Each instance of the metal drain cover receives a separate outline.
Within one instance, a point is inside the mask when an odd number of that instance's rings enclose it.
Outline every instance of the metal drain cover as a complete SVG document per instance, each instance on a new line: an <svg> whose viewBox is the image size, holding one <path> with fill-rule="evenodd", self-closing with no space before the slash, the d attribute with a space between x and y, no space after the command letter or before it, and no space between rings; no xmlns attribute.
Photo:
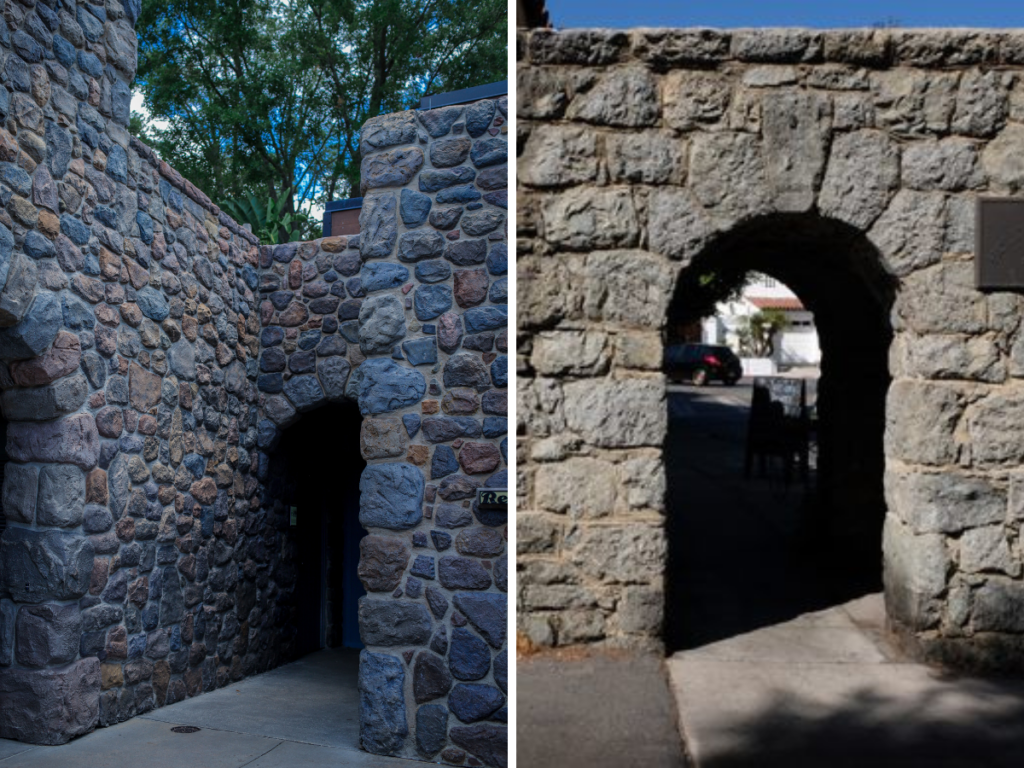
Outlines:
<svg viewBox="0 0 1024 768"><path fill-rule="evenodd" d="M181 733L188 734L200 731L201 729L197 727L191 726L178 726L172 728L171 731L177 733Z"/></svg>

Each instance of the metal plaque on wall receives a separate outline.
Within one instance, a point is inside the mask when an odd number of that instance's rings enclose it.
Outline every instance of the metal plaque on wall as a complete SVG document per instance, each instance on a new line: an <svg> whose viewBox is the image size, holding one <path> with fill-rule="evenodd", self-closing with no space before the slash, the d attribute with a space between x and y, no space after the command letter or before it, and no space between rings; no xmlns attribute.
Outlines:
<svg viewBox="0 0 1024 768"><path fill-rule="evenodd" d="M976 284L979 289L988 290L1024 289L1024 199L994 198L979 198L977 202L975 242Z"/></svg>

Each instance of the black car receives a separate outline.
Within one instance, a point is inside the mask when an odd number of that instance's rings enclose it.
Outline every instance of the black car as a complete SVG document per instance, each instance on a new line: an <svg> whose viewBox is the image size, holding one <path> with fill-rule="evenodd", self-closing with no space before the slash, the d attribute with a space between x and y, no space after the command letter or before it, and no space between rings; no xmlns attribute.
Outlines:
<svg viewBox="0 0 1024 768"><path fill-rule="evenodd" d="M713 380L718 380L729 386L735 385L742 376L742 366L738 357L726 346L699 344L682 344L667 347L665 353L665 370L670 379L677 381L689 380L696 386L702 386Z"/></svg>

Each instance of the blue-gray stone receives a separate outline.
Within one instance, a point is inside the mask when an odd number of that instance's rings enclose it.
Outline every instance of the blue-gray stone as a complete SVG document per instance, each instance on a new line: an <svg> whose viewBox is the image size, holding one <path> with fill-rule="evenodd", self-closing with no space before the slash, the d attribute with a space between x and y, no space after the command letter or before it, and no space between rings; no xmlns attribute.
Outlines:
<svg viewBox="0 0 1024 768"><path fill-rule="evenodd" d="M79 70L98 80L102 78L103 74L103 66L99 59L93 54L79 50L77 56Z"/></svg>
<svg viewBox="0 0 1024 768"><path fill-rule="evenodd" d="M441 503L436 506L434 519L437 526L452 529L468 526L472 523L473 518L470 510L458 504L446 503Z"/></svg>
<svg viewBox="0 0 1024 768"><path fill-rule="evenodd" d="M326 397L316 376L311 374L291 377L284 385L284 394L292 402L299 414L313 409L325 401Z"/></svg>
<svg viewBox="0 0 1024 768"><path fill-rule="evenodd" d="M289 242L273 246L274 251L273 256L274 260L280 263L287 263L291 261L297 252L298 244L293 242Z"/></svg>
<svg viewBox="0 0 1024 768"><path fill-rule="evenodd" d="M400 214L404 224L409 227L418 227L426 221L432 204L429 196L404 188L401 193L400 206Z"/></svg>
<svg viewBox="0 0 1024 768"><path fill-rule="evenodd" d="M95 316L88 306L72 295L65 293L61 297L63 322L65 326L72 330L92 329L96 322Z"/></svg>
<svg viewBox="0 0 1024 768"><path fill-rule="evenodd" d="M473 163L477 168L482 168L500 164L507 162L508 142L498 137L474 141L470 156Z"/></svg>
<svg viewBox="0 0 1024 768"><path fill-rule="evenodd" d="M415 269L415 276L420 282L429 284L443 282L449 279L452 274L452 270L449 264L440 260L433 260L418 263Z"/></svg>
<svg viewBox="0 0 1024 768"><path fill-rule="evenodd" d="M449 445L437 445L434 449L431 462L431 479L439 479L459 471L459 464L454 451Z"/></svg>
<svg viewBox="0 0 1024 768"><path fill-rule="evenodd" d="M463 186L458 186L443 190L436 195L437 202L440 204L457 203L463 204L478 200L482 197L481 193L472 185L467 185Z"/></svg>
<svg viewBox="0 0 1024 768"><path fill-rule="evenodd" d="M72 141L69 133L52 121L47 121L45 128L45 139L49 166L53 179L58 180L62 179L66 173L72 157ZM86 228L85 241L79 242L64 230L64 216L61 216L61 228L72 240L81 245L88 241L88 231Z"/></svg>
<svg viewBox="0 0 1024 768"><path fill-rule="evenodd" d="M413 465L405 463L386 463L366 466L360 479L360 524L367 528L376 527L394 530L405 530L416 526L421 521L425 481L422 472Z"/></svg>
<svg viewBox="0 0 1024 768"><path fill-rule="evenodd" d="M339 327L339 331L342 335L349 343L358 344L359 342L359 322L355 319L341 323Z"/></svg>
<svg viewBox="0 0 1024 768"><path fill-rule="evenodd" d="M149 285L137 291L136 301L144 316L157 322L161 322L169 316L169 307L166 298L158 291Z"/></svg>
<svg viewBox="0 0 1024 768"><path fill-rule="evenodd" d="M465 119L466 132L472 137L475 138L482 135L490 125L495 113L495 102L488 100L484 100L472 104L466 108Z"/></svg>
<svg viewBox="0 0 1024 768"><path fill-rule="evenodd" d="M321 333L319 329L312 329L303 332L300 336L298 342L299 348L303 350L310 350L316 347L319 342L321 337Z"/></svg>
<svg viewBox="0 0 1024 768"><path fill-rule="evenodd" d="M445 258L459 266L471 266L484 263L487 255L487 241L482 239L473 239L471 240L460 240L450 244L445 254Z"/></svg>
<svg viewBox="0 0 1024 768"><path fill-rule="evenodd" d="M491 586L491 579L490 572L483 567L479 560L451 555L440 558L438 566L438 577L441 585L450 590L456 589L485 590Z"/></svg>
<svg viewBox="0 0 1024 768"><path fill-rule="evenodd" d="M270 420L265 419L260 421L257 427L257 443L260 448L267 450L271 449L276 441L278 434L277 426Z"/></svg>
<svg viewBox="0 0 1024 768"><path fill-rule="evenodd" d="M494 438L499 437L507 433L507 418L499 417L489 416L484 419L483 426L483 433L486 438Z"/></svg>
<svg viewBox="0 0 1024 768"><path fill-rule="evenodd" d="M319 378L327 399L332 402L341 401L345 396L346 385L351 369L350 363L345 358L337 356L320 359L317 367Z"/></svg>
<svg viewBox="0 0 1024 768"><path fill-rule="evenodd" d="M402 347L407 360L414 366L426 364L432 364L437 362L437 346L435 338L419 338L414 340L403 342Z"/></svg>
<svg viewBox="0 0 1024 768"><path fill-rule="evenodd" d="M341 303L338 308L337 317L339 321L351 320L358 318L362 303L362 299L353 299Z"/></svg>
<svg viewBox="0 0 1024 768"><path fill-rule="evenodd" d="M72 67L75 62L77 52L74 46L68 41L59 35L53 36L53 49L55 56L60 64L66 68Z"/></svg>
<svg viewBox="0 0 1024 768"><path fill-rule="evenodd" d="M428 704L418 707L416 718L416 739L418 751L427 758L432 758L443 749L447 742L448 710L440 704Z"/></svg>
<svg viewBox="0 0 1024 768"><path fill-rule="evenodd" d="M401 265L389 263L374 263L364 265L359 278L364 292L369 292L394 288L398 287L408 280L410 274L408 268Z"/></svg>
<svg viewBox="0 0 1024 768"><path fill-rule="evenodd" d="M261 345L265 348L275 346L281 344L286 336L283 328L278 326L268 326L261 331Z"/></svg>
<svg viewBox="0 0 1024 768"><path fill-rule="evenodd" d="M26 235L23 245L24 252L33 259L39 259L53 257L55 254L55 248L52 242L35 230L31 230Z"/></svg>
<svg viewBox="0 0 1024 768"><path fill-rule="evenodd" d="M455 627L450 642L449 667L453 676L457 679L465 681L479 680L485 677L491 669L491 653L487 643L482 640L469 630L463 627Z"/></svg>
<svg viewBox="0 0 1024 768"><path fill-rule="evenodd" d="M395 646L424 645L429 641L432 630L432 623L426 607L419 603L389 599L376 599L365 596L358 600L358 614L361 639L366 646Z"/></svg>
<svg viewBox="0 0 1024 768"><path fill-rule="evenodd" d="M364 649L360 653L358 688L360 695L360 747L371 753L384 755L397 754L404 745L408 732L404 688L405 673L401 659L395 656L370 652Z"/></svg>
<svg viewBox="0 0 1024 768"><path fill-rule="evenodd" d="M355 392L361 413L365 416L393 411L416 404L423 398L426 390L426 383L422 373L414 369L400 365L389 358L367 360L359 366L356 372Z"/></svg>
<svg viewBox="0 0 1024 768"><path fill-rule="evenodd" d="M491 378L487 366L479 356L463 352L451 356L445 363L443 373L443 380L446 387L465 387L474 388L491 386Z"/></svg>
<svg viewBox="0 0 1024 768"><path fill-rule="evenodd" d="M102 223L105 227L116 228L117 226L117 215L113 210L106 206L102 205L98 205L93 210L94 217Z"/></svg>
<svg viewBox="0 0 1024 768"><path fill-rule="evenodd" d="M0 291L6 285L12 259L11 259L15 242L13 235L6 226L0 223Z"/></svg>
<svg viewBox="0 0 1024 768"><path fill-rule="evenodd" d="M61 326L63 315L60 301L56 295L44 291L36 296L22 320L15 326L0 330L0 359L11 360L32 358L41 354L50 346Z"/></svg>
<svg viewBox="0 0 1024 768"><path fill-rule="evenodd" d="M417 434L420 428L421 420L419 415L415 414L407 414L402 417L403 423L407 431L409 437L412 438Z"/></svg>
<svg viewBox="0 0 1024 768"><path fill-rule="evenodd" d="M451 309L453 300L451 287L444 285L422 285L415 288L414 305L416 317L421 321L433 319Z"/></svg>
<svg viewBox="0 0 1024 768"><path fill-rule="evenodd" d="M435 561L433 557L426 555L420 555L415 558L410 571L414 575L431 580L435 580Z"/></svg>
<svg viewBox="0 0 1024 768"><path fill-rule="evenodd" d="M95 551L91 540L78 533L67 533L54 530L43 531L9 526L0 540L0 560L5 566L2 574L5 588L17 603L38 603L48 600L75 600L85 595L88 589Z"/></svg>
<svg viewBox="0 0 1024 768"><path fill-rule="evenodd" d="M127 157L124 149L120 145L114 144L110 147L106 168L106 173L116 181L123 184L127 182Z"/></svg>
<svg viewBox="0 0 1024 768"><path fill-rule="evenodd" d="M422 581L414 577L411 576L406 579L405 588L405 594L409 597L414 599L419 598L422 594Z"/></svg>
<svg viewBox="0 0 1024 768"><path fill-rule="evenodd" d="M507 650L503 650L495 656L493 664L494 674L495 681L503 693L507 693Z"/></svg>
<svg viewBox="0 0 1024 768"><path fill-rule="evenodd" d="M195 346L183 339L171 345L168 351L168 363L173 373L181 379L188 381L195 380L197 373L195 354Z"/></svg>
<svg viewBox="0 0 1024 768"><path fill-rule="evenodd" d="M422 419L422 428L425 436L430 442L437 443L448 442L461 437L478 437L481 433L480 422L472 417L464 416L451 417L447 416L440 417L430 417Z"/></svg>
<svg viewBox="0 0 1024 768"><path fill-rule="evenodd" d="M115 79L111 92L112 101L111 106L113 118L120 125L127 127L130 121L130 112L131 92L126 83L119 79Z"/></svg>
<svg viewBox="0 0 1024 768"><path fill-rule="evenodd" d="M508 601L506 596L500 594L486 593L456 593L453 599L455 607L465 615L469 622L492 647L499 649L504 645L507 631L507 609Z"/></svg>
<svg viewBox="0 0 1024 768"><path fill-rule="evenodd" d="M43 48L30 36L22 30L18 30L11 36L11 43L14 50L23 60L29 63L37 63L43 58Z"/></svg>
<svg viewBox="0 0 1024 768"><path fill-rule="evenodd" d="M60 222L61 231L76 244L82 246L88 243L91 234L89 228L79 220L67 214L62 214Z"/></svg>
<svg viewBox="0 0 1024 768"><path fill-rule="evenodd" d="M347 354L347 343L340 337L332 335L325 338L318 346L315 353L319 357L329 357L343 355Z"/></svg>
<svg viewBox="0 0 1024 768"><path fill-rule="evenodd" d="M22 196L27 197L31 194L32 188L32 183L31 178L28 173L13 163L5 162L0 163L0 181L10 187L13 191Z"/></svg>
<svg viewBox="0 0 1024 768"><path fill-rule="evenodd" d="M122 4L124 9L125 15L129 22L134 26L141 11L141 4L142 0L122 0Z"/></svg>
<svg viewBox="0 0 1024 768"><path fill-rule="evenodd" d="M250 289L255 291L258 285L259 279L255 269L251 265L247 264L242 267L240 272L242 279Z"/></svg>
<svg viewBox="0 0 1024 768"><path fill-rule="evenodd" d="M400 260L407 263L412 263L441 256L445 249L446 240L441 233L433 230L423 230L425 231L408 232L402 235L399 241L399 250L398 255Z"/></svg>
<svg viewBox="0 0 1024 768"><path fill-rule="evenodd" d="M469 309L464 314L463 318L467 333L472 334L508 327L508 307L495 307L489 306Z"/></svg>
<svg viewBox="0 0 1024 768"><path fill-rule="evenodd" d="M492 362L490 370L491 377L495 387L502 388L507 387L508 363L508 359L506 355L500 355Z"/></svg>
<svg viewBox="0 0 1024 768"><path fill-rule="evenodd" d="M153 221L149 214L143 211L137 211L136 216L136 221L138 225L140 233L140 239L147 245L152 243L154 235L154 228ZM254 285L249 287L255 288Z"/></svg>
<svg viewBox="0 0 1024 768"><path fill-rule="evenodd" d="M103 34L103 23L98 19L87 11L85 6L79 5L77 11L77 19L87 39L91 42L96 42L102 38ZM94 75L98 78L102 75Z"/></svg>
<svg viewBox="0 0 1024 768"><path fill-rule="evenodd" d="M476 171L464 166L451 169L428 169L421 171L419 178L419 188L421 192L435 192L458 185L465 185L474 180L476 176ZM437 201L441 201L439 196Z"/></svg>
<svg viewBox="0 0 1024 768"><path fill-rule="evenodd" d="M206 459L194 453L190 453L185 456L182 462L193 475L197 479L202 478L205 473L206 467Z"/></svg>
<svg viewBox="0 0 1024 768"><path fill-rule="evenodd" d="M359 218L360 235L358 242L361 256L365 260L373 258L385 258L391 255L397 238L397 210L396 195L392 192L364 196ZM352 237L348 241L351 246Z"/></svg>
<svg viewBox="0 0 1024 768"><path fill-rule="evenodd" d="M486 719L499 710L504 704L504 695L496 688L489 685L474 683L459 683L451 691L448 698L448 708L461 722L470 723Z"/></svg>
<svg viewBox="0 0 1024 768"><path fill-rule="evenodd" d="M504 277L493 282L490 288L488 297L491 303L498 304L506 304L508 300L508 279Z"/></svg>
<svg viewBox="0 0 1024 768"><path fill-rule="evenodd" d="M443 531L434 530L430 532L436 550L441 551L447 550L452 545L452 539L451 535Z"/></svg>

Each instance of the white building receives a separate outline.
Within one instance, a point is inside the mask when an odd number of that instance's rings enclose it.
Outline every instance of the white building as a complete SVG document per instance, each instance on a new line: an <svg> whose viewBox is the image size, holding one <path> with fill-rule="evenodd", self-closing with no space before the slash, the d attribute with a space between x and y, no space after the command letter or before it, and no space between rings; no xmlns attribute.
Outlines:
<svg viewBox="0 0 1024 768"><path fill-rule="evenodd" d="M776 279L754 272L738 298L718 305L716 315L705 319L702 324L702 339L705 343L726 345L740 352L740 331L747 327L750 317L763 310L780 310L786 314L788 321L787 326L774 337L774 354L770 360L756 360L748 358L743 360L745 375L767 375L796 366L815 366L820 363L821 353L813 315L790 289Z"/></svg>

